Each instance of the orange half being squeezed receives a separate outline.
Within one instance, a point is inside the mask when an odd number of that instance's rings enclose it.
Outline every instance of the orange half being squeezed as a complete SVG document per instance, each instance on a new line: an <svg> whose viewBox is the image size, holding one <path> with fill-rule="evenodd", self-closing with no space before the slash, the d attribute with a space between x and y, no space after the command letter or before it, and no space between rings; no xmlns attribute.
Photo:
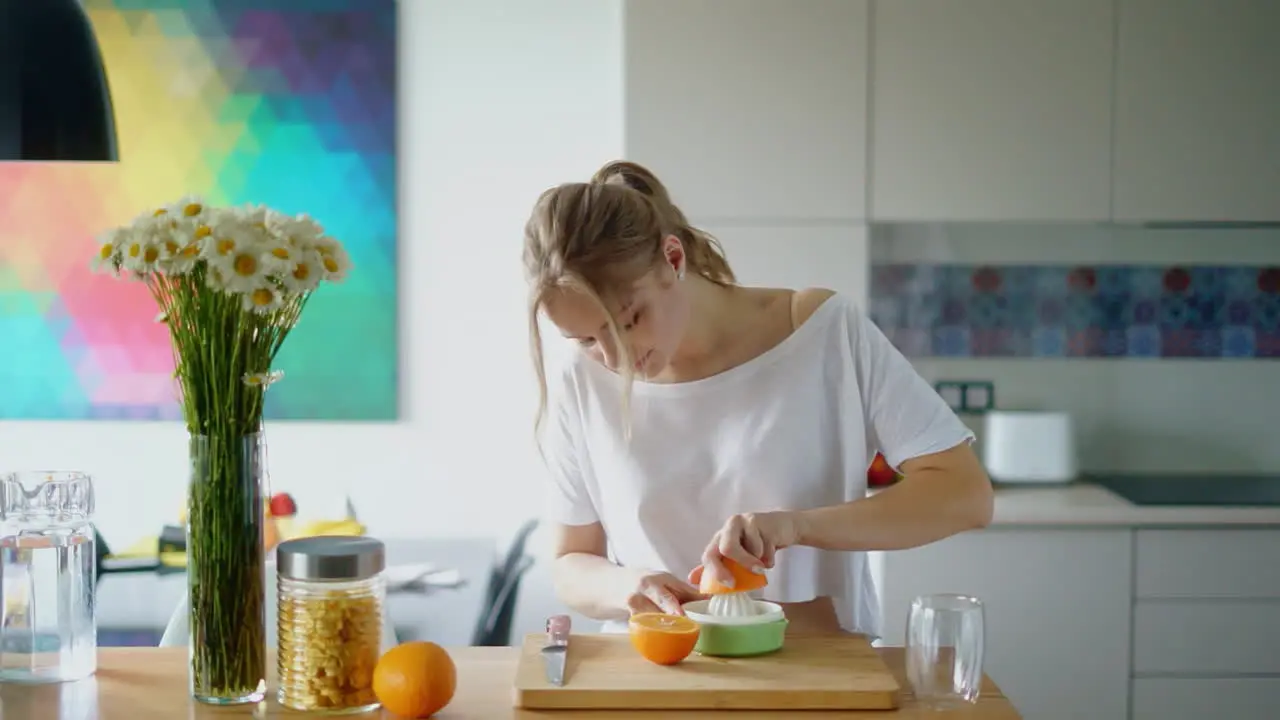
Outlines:
<svg viewBox="0 0 1280 720"><path fill-rule="evenodd" d="M733 579L733 587L722 584L714 579L709 573L705 572L705 566L700 566L693 571L690 578L691 582L698 585L699 592L709 595L751 591L765 587L768 581L764 574L754 572L734 560L722 557L721 562L731 574Z"/></svg>

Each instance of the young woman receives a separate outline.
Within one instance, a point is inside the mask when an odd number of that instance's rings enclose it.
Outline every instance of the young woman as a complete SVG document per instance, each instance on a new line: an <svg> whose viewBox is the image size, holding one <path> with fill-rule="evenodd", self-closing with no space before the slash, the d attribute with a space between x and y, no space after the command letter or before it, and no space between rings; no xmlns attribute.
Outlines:
<svg viewBox="0 0 1280 720"><path fill-rule="evenodd" d="M690 574L700 565L723 582L731 581L721 559L731 558L770 577L762 597L783 604L793 631L880 633L880 612L865 551L911 548L988 524L993 510L991 484L970 447L972 434L849 297L824 289L794 290L739 286L715 239L691 226L652 173L631 162L612 162L589 181L552 187L538 199L526 228L524 261L531 288L530 339L541 391L538 426L551 476L549 511L557 533L554 578L558 597L579 613L606 621L605 630L624 630L628 614L646 611L681 612L681 603L699 598ZM557 372L545 371L539 319L543 313L580 350ZM866 472L877 449L906 477L899 484L866 498ZM786 252L787 238L778 238L778 252Z"/></svg>

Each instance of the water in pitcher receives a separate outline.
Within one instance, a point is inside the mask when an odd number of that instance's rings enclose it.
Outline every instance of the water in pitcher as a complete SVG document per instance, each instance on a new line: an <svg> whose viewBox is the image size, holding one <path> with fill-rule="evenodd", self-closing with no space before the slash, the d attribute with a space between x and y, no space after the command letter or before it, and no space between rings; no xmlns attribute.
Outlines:
<svg viewBox="0 0 1280 720"><path fill-rule="evenodd" d="M96 546L90 518L93 510L93 492L90 477L79 473L54 472L0 475L0 656L0 682L54 682L78 680L96 672L97 638L94 605Z"/></svg>

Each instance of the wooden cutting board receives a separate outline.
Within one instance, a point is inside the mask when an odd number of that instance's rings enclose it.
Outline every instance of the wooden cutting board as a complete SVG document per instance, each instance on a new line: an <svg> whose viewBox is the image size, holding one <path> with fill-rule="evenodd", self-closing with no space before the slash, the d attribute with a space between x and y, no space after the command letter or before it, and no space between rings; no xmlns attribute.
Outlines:
<svg viewBox="0 0 1280 720"><path fill-rule="evenodd" d="M714 658L693 654L675 666L661 666L648 662L633 649L628 636L621 634L573 634L570 640L563 688L548 684L540 651L546 635L533 633L524 638L514 680L514 705L530 709L766 709L887 710L899 707L901 687L865 637L857 635L833 636L787 636L784 647L775 653L749 658Z"/></svg>

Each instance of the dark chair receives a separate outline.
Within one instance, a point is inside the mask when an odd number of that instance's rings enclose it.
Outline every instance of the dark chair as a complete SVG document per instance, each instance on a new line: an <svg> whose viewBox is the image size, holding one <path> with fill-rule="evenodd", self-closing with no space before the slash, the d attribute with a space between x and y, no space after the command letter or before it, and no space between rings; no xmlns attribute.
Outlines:
<svg viewBox="0 0 1280 720"><path fill-rule="evenodd" d="M526 555L525 550L529 537L539 524L535 518L525 522L517 532L503 559L492 567L479 620L473 633L472 646L504 646L510 643L510 628L519 589L520 579L533 563L533 559Z"/></svg>
<svg viewBox="0 0 1280 720"><path fill-rule="evenodd" d="M105 559L110 553L109 547L104 538L94 525L95 551L95 571L94 582L95 588L105 569Z"/></svg>
<svg viewBox="0 0 1280 720"><path fill-rule="evenodd" d="M513 572L520 563L525 554L525 550L529 538L538 525L538 520L530 519L519 529L510 546L503 563L502 571L503 575L508 575Z"/></svg>
<svg viewBox="0 0 1280 720"><path fill-rule="evenodd" d="M486 610L492 607L498 594L505 583L505 579L518 565L525 554L528 539L538 525L537 519L532 519L525 522L517 532L512 541L505 556L500 563L496 563L491 569L490 576L486 590L485 606Z"/></svg>
<svg viewBox="0 0 1280 720"><path fill-rule="evenodd" d="M520 583L523 576L533 564L533 558L524 555L515 567L504 576L502 584L488 610L481 618L474 635L472 645L479 646L506 646L511 644L511 633L514 614L517 602Z"/></svg>

